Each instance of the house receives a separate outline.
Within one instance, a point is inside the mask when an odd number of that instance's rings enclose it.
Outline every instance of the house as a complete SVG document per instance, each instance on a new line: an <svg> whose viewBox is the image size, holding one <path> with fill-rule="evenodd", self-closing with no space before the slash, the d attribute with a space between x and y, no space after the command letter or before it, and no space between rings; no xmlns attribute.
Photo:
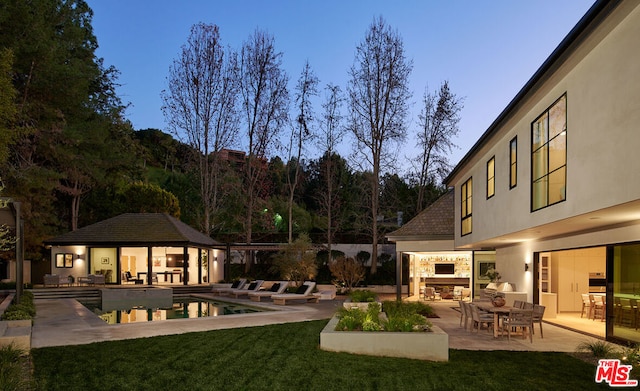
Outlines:
<svg viewBox="0 0 640 391"><path fill-rule="evenodd" d="M495 266L503 277L527 292L528 300L545 304L549 316L566 313L582 314L582 294L602 295L606 301L603 326L607 339L640 342L640 314L635 304L640 297L640 182L635 177L640 168L640 132L640 51L637 46L640 35L640 2L633 0L611 1L598 0L577 24L467 153L444 182L454 190L455 218L454 244L456 250L495 250Z"/></svg>
<svg viewBox="0 0 640 391"><path fill-rule="evenodd" d="M146 283L155 283L154 279L149 281L150 276L155 277L160 284L192 285L222 280L224 271L224 246L168 214L158 213L126 213L79 229L45 241L45 245L51 249L51 273L63 277L71 276L75 282L80 277L99 274L104 275L106 284L121 284L129 282Z"/></svg>

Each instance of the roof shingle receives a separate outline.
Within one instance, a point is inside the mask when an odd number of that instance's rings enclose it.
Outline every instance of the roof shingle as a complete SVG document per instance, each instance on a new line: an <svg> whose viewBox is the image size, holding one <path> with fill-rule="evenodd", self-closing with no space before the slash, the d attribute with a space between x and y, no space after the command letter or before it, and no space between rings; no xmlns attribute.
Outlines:
<svg viewBox="0 0 640 391"><path fill-rule="evenodd" d="M47 245L171 245L183 246L188 245L210 247L221 244L208 236L194 229L188 225L167 214L159 213L126 213L64 234L46 241Z"/></svg>
<svg viewBox="0 0 640 391"><path fill-rule="evenodd" d="M386 235L391 241L408 240L445 240L454 238L454 191L451 189L437 200L400 228Z"/></svg>

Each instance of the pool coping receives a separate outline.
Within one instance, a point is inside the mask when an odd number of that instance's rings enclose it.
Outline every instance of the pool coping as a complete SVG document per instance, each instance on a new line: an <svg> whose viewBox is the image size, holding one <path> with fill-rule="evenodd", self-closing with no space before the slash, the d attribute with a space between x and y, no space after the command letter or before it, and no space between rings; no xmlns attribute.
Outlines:
<svg viewBox="0 0 640 391"><path fill-rule="evenodd" d="M108 324L75 299L39 299L35 300L37 314L34 320L32 336L32 348L85 344L97 342L159 336L231 328L260 326L298 321L326 319L330 318L339 302L330 301L313 304L278 306L267 302L259 304L248 300L202 294L193 294L194 297L217 300L268 309L268 311L242 314L236 314L213 317L161 320L150 322L122 324Z"/></svg>

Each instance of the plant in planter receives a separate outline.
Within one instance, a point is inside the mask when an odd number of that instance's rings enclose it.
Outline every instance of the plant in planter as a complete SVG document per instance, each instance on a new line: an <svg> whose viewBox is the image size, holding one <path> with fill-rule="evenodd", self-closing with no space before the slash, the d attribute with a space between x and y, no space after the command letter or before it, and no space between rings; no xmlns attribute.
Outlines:
<svg viewBox="0 0 640 391"><path fill-rule="evenodd" d="M417 312L421 307L413 303L395 302L384 302L382 308L386 309L384 314L380 312L381 309L379 303L371 302L366 310L359 308L342 308L338 310L337 316L339 320L335 330L340 331L398 331L402 332L425 331L431 331L432 325L425 316Z"/></svg>
<svg viewBox="0 0 640 391"><path fill-rule="evenodd" d="M369 302L375 302L377 298L377 294L375 292L368 290L355 290L357 291L353 291L348 295L352 302L358 302L362 303Z"/></svg>

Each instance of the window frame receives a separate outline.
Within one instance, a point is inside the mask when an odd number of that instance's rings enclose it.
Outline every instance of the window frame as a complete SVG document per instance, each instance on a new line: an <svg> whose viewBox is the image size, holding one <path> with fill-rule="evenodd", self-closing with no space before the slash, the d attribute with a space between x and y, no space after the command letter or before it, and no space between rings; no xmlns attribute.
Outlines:
<svg viewBox="0 0 640 391"><path fill-rule="evenodd" d="M516 187L518 178L517 177L517 136L510 140L509 145L509 189L512 189Z"/></svg>
<svg viewBox="0 0 640 391"><path fill-rule="evenodd" d="M469 177L461 186L461 236L465 236L472 233L472 219L473 197L473 177ZM468 223L468 231L465 231L465 227Z"/></svg>
<svg viewBox="0 0 640 391"><path fill-rule="evenodd" d="M487 167L486 172L487 176L486 189L486 198L489 199L495 196L496 189L495 174L495 154L487 162ZM492 172L489 171L491 166ZM490 189L492 191L490 194Z"/></svg>
<svg viewBox="0 0 640 391"><path fill-rule="evenodd" d="M557 204L566 201L567 169L567 142L568 120L567 110L568 106L567 92L565 92L531 122L531 178L530 205L531 213ZM564 126L562 130L553 135L551 117L552 110L562 101L564 101ZM555 167L551 166L551 155L558 151L550 150L550 145L556 145L560 137L564 137L563 159L564 163ZM564 183L561 187L562 190L561 195L557 200L551 201L551 190L553 186L552 182L549 178L558 176L558 174L562 174ZM536 201L541 197L536 191L539 187L546 191L543 202ZM544 125L544 134L540 137L540 127L536 127L540 122ZM537 132L538 134L538 139L535 138ZM536 177L537 172L541 174Z"/></svg>

